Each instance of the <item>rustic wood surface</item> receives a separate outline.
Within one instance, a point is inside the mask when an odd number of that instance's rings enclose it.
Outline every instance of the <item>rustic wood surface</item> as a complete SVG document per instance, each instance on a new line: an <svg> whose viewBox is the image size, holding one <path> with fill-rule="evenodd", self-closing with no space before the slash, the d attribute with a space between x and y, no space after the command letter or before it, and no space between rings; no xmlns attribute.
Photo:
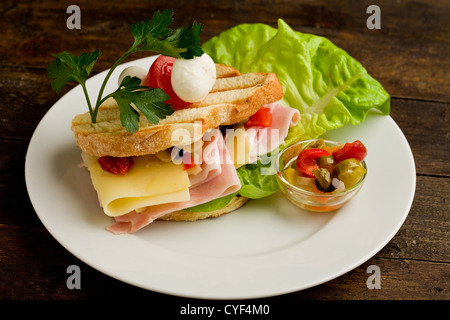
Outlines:
<svg viewBox="0 0 450 320"><path fill-rule="evenodd" d="M282 18L297 31L325 36L363 64L371 75L378 80L392 96L392 116L408 139L415 159L417 174L416 196L405 223L391 241L367 262L342 276L313 288L272 298L262 299L260 303L293 302L301 300L405 300L446 300L450 298L449 216L450 208L450 1L435 1L292 1L282 0L260 1L209 1L152 1L78 1L81 11L81 30L69 30L66 26L66 9L73 1L5 1L0 4L0 93L1 107L0 146L2 156L0 160L0 298L5 300L58 299L76 300L83 299L116 298L119 291L122 297L147 299L153 303L187 301L159 293L146 291L111 278L83 263L62 247L48 232L37 217L27 194L24 176L25 154L32 134L42 117L62 95L52 92L45 68L52 59L51 53L65 50L76 53L101 48L102 54L92 73L106 70L132 42L128 25L148 18L157 9L172 8L175 12L175 24L184 25L195 20L204 23L202 42L239 23L260 22L275 26L277 18ZM83 286L81 290L68 290L66 267L73 264L81 266ZM368 265L378 265L382 273L382 289L369 290L366 285ZM371 3L381 7L381 30L368 30L366 9ZM201 303L194 300L186 300L192 303Z"/></svg>

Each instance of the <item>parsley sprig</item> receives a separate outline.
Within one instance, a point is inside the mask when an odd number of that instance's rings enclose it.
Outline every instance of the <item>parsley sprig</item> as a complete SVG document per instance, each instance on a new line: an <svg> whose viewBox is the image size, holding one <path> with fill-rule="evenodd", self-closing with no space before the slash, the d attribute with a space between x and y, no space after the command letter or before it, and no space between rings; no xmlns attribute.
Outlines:
<svg viewBox="0 0 450 320"><path fill-rule="evenodd" d="M80 84L87 101L92 123L96 123L97 114L100 106L105 100L111 97L115 99L119 107L121 123L129 132L133 133L139 130L139 114L135 107L153 124L157 124L159 120L174 112L173 108L163 102L170 98L162 89L140 86L140 78L127 76L122 81L117 90L103 97L104 90L114 70L129 56L134 53L144 51L152 51L156 53L177 58L191 59L204 53L200 46L199 36L203 25L195 22L187 27L182 27L175 30L170 29L173 19L173 10L168 10L155 12L151 20L148 19L142 22L131 25L130 30L134 38L134 43L110 68L100 88L95 104L92 106L86 87L86 82L93 67L101 54L99 50L77 56L65 51L58 54L52 54L56 59L50 63L47 70L49 78L53 79L52 88L59 93L67 83L75 81Z"/></svg>

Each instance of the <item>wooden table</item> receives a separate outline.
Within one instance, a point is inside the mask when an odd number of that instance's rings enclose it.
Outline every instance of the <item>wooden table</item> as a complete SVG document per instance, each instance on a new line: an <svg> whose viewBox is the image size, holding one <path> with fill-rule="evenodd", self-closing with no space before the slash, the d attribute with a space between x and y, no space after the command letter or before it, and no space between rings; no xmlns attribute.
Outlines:
<svg viewBox="0 0 450 320"><path fill-rule="evenodd" d="M363 64L371 75L378 80L392 96L392 116L408 139L414 155L417 173L416 195L405 223L391 241L379 252L364 264L337 278L321 285L298 292L261 300L265 303L287 302L292 303L299 300L402 299L427 300L449 299L450 262L449 251L450 173L450 2L446 1L295 1L278 0L268 1L239 1L211 0L186 2L169 0L161 7L161 1L77 1L81 11L81 30L66 28L68 1L48 1L36 2L4 0L1 5L0 35L0 79L1 119L0 136L2 156L0 162L1 182L0 189L0 298L5 299L80 299L115 298L118 293L129 298L144 298L156 304L164 302L181 303L186 301L163 294L143 290L109 277L80 261L60 245L42 225L32 206L27 193L24 176L25 155L31 136L42 117L62 95L52 92L45 68L52 59L51 54L65 50L76 53L100 48L103 53L92 74L106 70L131 44L130 24L149 18L156 9L173 8L175 12L175 24L184 25L196 20L205 24L202 42L237 24L260 22L275 26L277 18L283 18L294 30L325 36ZM79 265L82 273L82 290L69 290L66 285L68 265ZM377 4L381 10L381 29L368 29L366 25L368 4ZM381 289L368 289L366 285L369 265L378 265L381 271ZM192 304L201 305L201 301L187 300Z"/></svg>

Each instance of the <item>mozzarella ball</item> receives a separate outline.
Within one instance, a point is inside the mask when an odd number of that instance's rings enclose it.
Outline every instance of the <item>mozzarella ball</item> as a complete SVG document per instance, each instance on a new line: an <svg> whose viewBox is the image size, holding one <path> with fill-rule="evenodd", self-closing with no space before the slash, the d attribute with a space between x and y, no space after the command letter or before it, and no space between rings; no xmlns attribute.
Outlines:
<svg viewBox="0 0 450 320"><path fill-rule="evenodd" d="M126 76L134 77L138 77L141 81L141 85L145 86L147 81L147 77L148 71L143 68L135 66L131 66L124 69L119 76L118 81L118 83L119 87L123 80Z"/></svg>
<svg viewBox="0 0 450 320"><path fill-rule="evenodd" d="M174 61L171 77L171 83L174 91L181 100L192 103L203 100L211 90L216 80L216 69L215 64L211 57L205 53L202 56L191 59L185 59L179 58Z"/></svg>

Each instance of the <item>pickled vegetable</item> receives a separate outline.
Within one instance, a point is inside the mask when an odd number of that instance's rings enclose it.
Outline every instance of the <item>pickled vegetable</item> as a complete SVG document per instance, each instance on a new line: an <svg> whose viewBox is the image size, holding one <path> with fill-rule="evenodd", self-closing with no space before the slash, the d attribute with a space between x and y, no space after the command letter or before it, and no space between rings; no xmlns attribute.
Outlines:
<svg viewBox="0 0 450 320"><path fill-rule="evenodd" d="M325 143L324 139L319 139L314 141L313 141L308 144L304 149L320 149L324 148L325 144Z"/></svg>
<svg viewBox="0 0 450 320"><path fill-rule="evenodd" d="M331 173L334 171L334 167L336 163L336 162L333 156L331 155L327 155L329 156L323 156L317 159L317 163L320 168L323 168L327 170Z"/></svg>
<svg viewBox="0 0 450 320"><path fill-rule="evenodd" d="M317 163L317 159L321 157L330 155L330 153L322 149L314 148L306 149L300 152L297 158L296 164L299 171L303 174L310 177L314 177L313 171L319 168Z"/></svg>
<svg viewBox="0 0 450 320"><path fill-rule="evenodd" d="M303 144L303 148L295 158L295 154L287 167L283 173L287 181L293 185L300 188L317 193L321 193L342 192L355 186L363 177L366 172L365 166L361 164L367 154L365 146L358 140L352 143L348 143L332 146L327 145L323 139L310 142L308 145Z"/></svg>
<svg viewBox="0 0 450 320"><path fill-rule="evenodd" d="M362 176L367 172L362 166L359 161L353 158L351 158L342 161L336 165L334 171L338 179L342 181L347 189L352 187L361 180Z"/></svg>
<svg viewBox="0 0 450 320"><path fill-rule="evenodd" d="M295 175L297 175L296 170L292 168L288 168L283 172L284 176L284 177L290 184L295 185Z"/></svg>
<svg viewBox="0 0 450 320"><path fill-rule="evenodd" d="M334 187L334 191L337 192L341 192L345 191L345 184L340 180L336 178L333 178L332 181L332 186Z"/></svg>
<svg viewBox="0 0 450 320"><path fill-rule="evenodd" d="M314 170L313 173L316 178L319 185L318 186L319 190L325 191L330 187L331 183L331 176L330 172L327 169L321 168Z"/></svg>
<svg viewBox="0 0 450 320"><path fill-rule="evenodd" d="M333 156L336 160L336 162L340 162L346 159L354 158L359 161L362 161L365 157L367 155L367 151L365 146L358 140L355 141L351 143L346 143L343 147L338 149L332 153Z"/></svg>
<svg viewBox="0 0 450 320"><path fill-rule="evenodd" d="M301 176L298 173L294 168L288 168L282 173L284 174L284 178L292 185L296 186L296 187L304 189L308 191L312 191L315 181L315 179L313 178Z"/></svg>

